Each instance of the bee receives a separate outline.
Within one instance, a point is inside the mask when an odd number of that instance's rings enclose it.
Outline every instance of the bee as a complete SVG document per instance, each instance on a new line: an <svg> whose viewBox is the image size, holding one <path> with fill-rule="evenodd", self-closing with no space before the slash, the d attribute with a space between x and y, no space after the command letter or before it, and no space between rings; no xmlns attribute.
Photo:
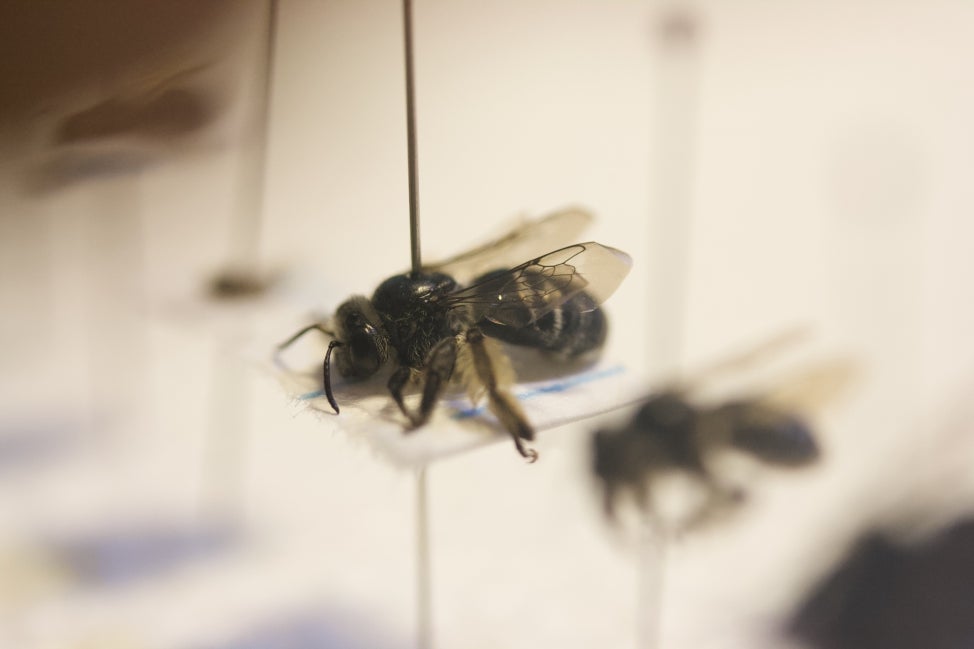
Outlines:
<svg viewBox="0 0 974 649"><path fill-rule="evenodd" d="M620 427L596 431L592 439L593 472L601 485L605 515L614 520L617 516L617 506L624 496L629 496L641 511L652 511L652 490L658 479L666 475L682 475L702 491L703 497L684 520L686 529L709 519L711 515L743 501L746 495L742 489L727 484L715 466L719 456L738 453L774 467L797 468L815 464L821 453L815 434L804 413L831 396L850 374L850 366L843 361L814 367L786 382L783 389L729 398L714 403L695 396L691 385L662 389L650 395L630 420ZM760 354L752 353L713 369L723 369L752 360Z"/></svg>
<svg viewBox="0 0 974 649"><path fill-rule="evenodd" d="M571 240L592 218L588 212L571 208L528 223L495 240L437 264L391 277L378 286L370 299L358 294L340 304L330 322L310 324L277 347L283 349L311 330L318 330L331 338L322 364L324 394L337 415L340 411L332 389L332 360L342 378L366 380L388 364L394 368L387 384L391 397L408 421L408 430L419 428L429 420L436 405L451 380L461 383L474 404L486 396L488 408L512 437L517 451L530 462L537 460L537 452L524 444L536 434L509 388L516 382L513 367L498 341L540 350L564 361L598 353L605 341L608 324L599 305L613 293L631 268L631 259L625 252L594 242L570 244L511 267L511 259L522 259L542 245ZM408 407L403 396L408 384L417 385L421 394L418 408ZM465 275L474 278L464 285Z"/></svg>

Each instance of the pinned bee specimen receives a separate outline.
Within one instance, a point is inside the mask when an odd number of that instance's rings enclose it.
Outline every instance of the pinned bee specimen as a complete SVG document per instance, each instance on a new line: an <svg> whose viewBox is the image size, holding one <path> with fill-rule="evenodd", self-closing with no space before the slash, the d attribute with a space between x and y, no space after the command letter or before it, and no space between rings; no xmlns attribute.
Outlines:
<svg viewBox="0 0 974 649"><path fill-rule="evenodd" d="M339 407L333 392L331 370L333 356L339 375L350 380L368 379L388 364L394 368L386 387L412 430L427 423L451 379L460 383L474 403L486 396L488 407L512 437L519 453L533 463L538 453L523 443L534 439L534 430L510 390L515 380L512 364L498 341L541 350L558 359L567 360L598 353L606 338L607 320L598 306L613 293L629 271L631 260L624 252L593 242L569 244L510 267L538 249L571 241L592 218L582 210L566 210L524 225L495 240L438 264L423 267L420 272L395 275L382 283L370 298L355 295L339 306L330 322L313 324L301 330L278 347L285 348L309 331L317 330L332 338L322 363L325 397L337 415ZM417 409L408 407L403 396L408 384L416 385L422 395Z"/></svg>
<svg viewBox="0 0 974 649"><path fill-rule="evenodd" d="M719 460L734 455L745 456L767 465L783 468L797 468L813 464L820 456L819 444L805 416L824 400L829 399L851 374L847 363L833 363L806 371L777 390L711 402L693 395L690 386L662 390L650 395L631 420L619 428L597 431L593 438L593 470L601 484L604 510L609 518L616 519L619 502L628 497L642 511L653 511L655 503L653 491L663 476L679 476L686 479L702 493L678 527L684 529L705 521L728 506L742 502L746 495L741 488L728 484L717 465Z"/></svg>

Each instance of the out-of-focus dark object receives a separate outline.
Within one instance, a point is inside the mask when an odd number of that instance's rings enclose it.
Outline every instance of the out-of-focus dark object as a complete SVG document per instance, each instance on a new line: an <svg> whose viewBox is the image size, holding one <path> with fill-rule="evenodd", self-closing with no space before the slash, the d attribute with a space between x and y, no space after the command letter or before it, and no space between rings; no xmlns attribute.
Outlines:
<svg viewBox="0 0 974 649"><path fill-rule="evenodd" d="M974 519L966 519L925 542L910 546L892 542L884 534L872 533L862 539L836 569L819 583L789 624L788 632L814 647L828 649L966 649L974 647Z"/></svg>
<svg viewBox="0 0 974 649"><path fill-rule="evenodd" d="M668 46L692 45L697 38L700 27L698 17L685 8L674 8L666 11L658 17L657 30L662 42Z"/></svg>
<svg viewBox="0 0 974 649"><path fill-rule="evenodd" d="M593 437L594 471L602 486L605 513L611 518L615 518L617 502L624 493L631 497L642 511L650 507L649 494L654 480L667 472L687 474L706 491L706 499L692 520L697 521L724 505L739 502L745 497L741 490L723 484L708 462L714 454L735 451L747 454L765 463L786 467L798 467L813 463L819 457L819 449L809 426L797 415L764 402L759 398L736 399L714 406L698 406L682 393L672 390L653 394L631 420L620 428L597 431Z"/></svg>
<svg viewBox="0 0 974 649"><path fill-rule="evenodd" d="M42 194L94 179L124 176L141 172L175 150L171 145L185 142L214 120L218 113L217 97L214 91L203 86L197 77L209 66L199 63L173 72L159 71L149 74L118 89L114 95L65 116L55 123L51 139L54 144L44 158L27 171L24 178L24 190L32 194Z"/></svg>
<svg viewBox="0 0 974 649"><path fill-rule="evenodd" d="M220 300L240 300L252 298L262 295L279 280L279 275L260 275L251 271L235 269L221 272L213 276L208 283L208 293L210 297Z"/></svg>
<svg viewBox="0 0 974 649"><path fill-rule="evenodd" d="M186 69L187 63L222 59L238 39L254 4L225 0L168 0L164 2L149 0L100 0L96 2L75 2L71 0L45 0L41 2L0 2L0 125L42 112L59 111L79 93L116 97L118 87L149 71ZM187 113L195 111L195 100L180 93L173 93L151 109L158 111L165 107Z"/></svg>
<svg viewBox="0 0 974 649"><path fill-rule="evenodd" d="M56 128L54 139L57 144L70 144L119 136L139 136L153 138L164 138L193 133L210 122L215 112L212 101L199 90L179 85L177 80L174 84L162 84L134 95L111 97L72 114L63 119Z"/></svg>
<svg viewBox="0 0 974 649"><path fill-rule="evenodd" d="M633 503L641 519L648 515L667 530L679 533L715 519L746 499L744 484L755 462L779 468L798 468L813 464L821 455L811 422L847 388L858 373L856 364L843 357L805 361L800 367L785 374L778 371L773 382L755 383L753 372L808 340L806 327L791 328L651 393L632 419L617 427L596 432L592 439L593 473L600 484L605 514L615 523L622 523L620 505ZM719 386L727 378L734 383Z"/></svg>

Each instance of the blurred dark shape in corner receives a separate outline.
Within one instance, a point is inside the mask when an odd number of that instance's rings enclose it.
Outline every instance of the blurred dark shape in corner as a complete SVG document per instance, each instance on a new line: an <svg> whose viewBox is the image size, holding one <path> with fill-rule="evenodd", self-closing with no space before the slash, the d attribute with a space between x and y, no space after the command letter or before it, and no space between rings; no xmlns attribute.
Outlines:
<svg viewBox="0 0 974 649"><path fill-rule="evenodd" d="M198 65L153 82L146 82L70 114L58 121L54 128L51 153L28 171L24 188L29 194L40 194L59 190L90 179L123 176L140 172L174 149L180 138L192 135L212 121L218 110L211 92L183 85L206 66Z"/></svg>
<svg viewBox="0 0 974 649"><path fill-rule="evenodd" d="M133 174L192 147L197 136L224 112L228 92L243 69L238 46L251 30L257 2L177 0L101 0L95 3L52 0L41 2L0 2L0 133L5 139L0 156L27 152L30 157L22 188L29 195L45 194L95 179Z"/></svg>
<svg viewBox="0 0 974 649"><path fill-rule="evenodd" d="M55 131L54 140L56 144L72 144L119 136L140 136L152 138L176 137L197 131L211 121L215 113L213 103L200 92L192 89L179 87L161 89L149 93L145 96L109 98L68 116L59 123Z"/></svg>
<svg viewBox="0 0 974 649"><path fill-rule="evenodd" d="M818 584L789 624L789 633L819 649L967 649L974 646L974 519L966 519L933 537L914 545L901 545L878 533L871 533L860 541L838 567Z"/></svg>
<svg viewBox="0 0 974 649"><path fill-rule="evenodd" d="M242 19L253 4L229 0L165 0L100 0L96 2L78 2L74 0L48 0L41 2L0 2L0 126L39 114L64 111L66 100L93 89L103 96L117 96L117 87L131 81L133 76L187 68L187 61L215 60L238 35ZM66 142L111 131L111 121L126 125L156 123L155 130L187 129L207 118L207 108L198 96L176 86L133 109L132 102L105 100L69 117L59 134Z"/></svg>

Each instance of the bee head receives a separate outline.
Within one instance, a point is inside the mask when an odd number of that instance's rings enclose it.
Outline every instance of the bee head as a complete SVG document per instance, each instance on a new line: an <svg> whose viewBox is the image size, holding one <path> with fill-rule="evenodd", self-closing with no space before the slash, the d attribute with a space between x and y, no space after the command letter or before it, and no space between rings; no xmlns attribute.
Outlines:
<svg viewBox="0 0 974 649"><path fill-rule="evenodd" d="M368 378L377 372L387 360L389 355L389 339L382 326L380 318L370 302L364 296L354 296L338 307L335 317L336 338L335 361L339 373L345 378L360 379Z"/></svg>

